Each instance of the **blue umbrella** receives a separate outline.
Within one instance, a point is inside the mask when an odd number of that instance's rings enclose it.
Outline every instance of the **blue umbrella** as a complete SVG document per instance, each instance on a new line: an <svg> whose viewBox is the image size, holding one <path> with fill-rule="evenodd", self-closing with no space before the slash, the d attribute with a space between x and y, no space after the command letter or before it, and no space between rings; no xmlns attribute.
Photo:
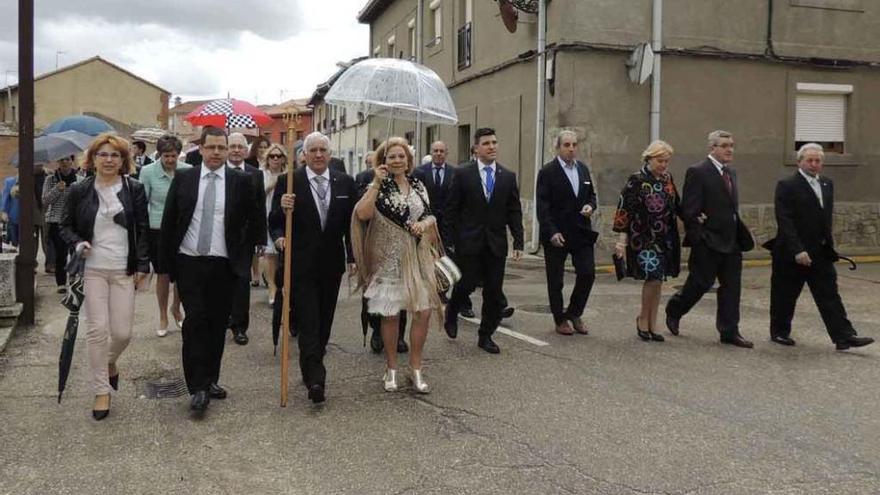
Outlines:
<svg viewBox="0 0 880 495"><path fill-rule="evenodd" d="M112 126L103 120L95 117L84 115L73 115L59 119L52 123L44 129L43 134L57 133L70 130L76 131L93 136L106 132L115 132Z"/></svg>
<svg viewBox="0 0 880 495"><path fill-rule="evenodd" d="M44 135L38 137L34 139L34 163L46 163L66 157L77 154L88 148L93 140L92 136L76 131L71 130L62 132ZM17 167L19 164L19 155L17 151L11 159L11 163Z"/></svg>

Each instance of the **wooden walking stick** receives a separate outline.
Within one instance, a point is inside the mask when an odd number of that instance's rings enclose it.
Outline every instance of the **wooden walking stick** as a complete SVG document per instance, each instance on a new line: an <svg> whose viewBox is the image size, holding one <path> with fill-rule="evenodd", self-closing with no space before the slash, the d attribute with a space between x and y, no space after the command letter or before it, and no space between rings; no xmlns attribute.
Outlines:
<svg viewBox="0 0 880 495"><path fill-rule="evenodd" d="M282 313L282 330L281 394L280 403L281 407L286 407L288 396L289 339L290 327L290 311L292 292L291 266L292 262L292 236L293 210L285 212L284 262L283 286L282 291L283 296ZM294 175L295 163L289 166L287 173L287 183L286 194L293 194L294 188Z"/></svg>

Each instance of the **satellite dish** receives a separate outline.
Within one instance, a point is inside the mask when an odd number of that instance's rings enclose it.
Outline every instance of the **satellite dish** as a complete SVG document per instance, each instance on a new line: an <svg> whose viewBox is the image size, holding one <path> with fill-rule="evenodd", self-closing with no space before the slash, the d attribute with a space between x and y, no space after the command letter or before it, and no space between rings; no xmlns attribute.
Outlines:
<svg viewBox="0 0 880 495"><path fill-rule="evenodd" d="M650 44L645 43L636 48L626 64L629 69L628 73L630 81L641 85L645 83L652 74L655 56Z"/></svg>
<svg viewBox="0 0 880 495"><path fill-rule="evenodd" d="M517 9L507 0L498 0L502 20L505 27L510 33L515 33L518 26L518 19L519 15Z"/></svg>

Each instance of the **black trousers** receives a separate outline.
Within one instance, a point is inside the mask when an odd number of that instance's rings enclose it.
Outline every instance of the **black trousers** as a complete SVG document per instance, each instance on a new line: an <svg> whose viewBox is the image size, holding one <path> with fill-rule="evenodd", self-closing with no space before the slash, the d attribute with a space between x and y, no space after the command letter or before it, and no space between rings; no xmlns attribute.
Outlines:
<svg viewBox="0 0 880 495"><path fill-rule="evenodd" d="M667 315L679 319L689 312L712 286L717 277L720 286L717 292L716 327L722 337L731 338L739 334L738 326L740 315L742 253L723 253L712 250L703 244L691 248L688 264L689 273L683 288L671 297L666 307Z"/></svg>
<svg viewBox="0 0 880 495"><path fill-rule="evenodd" d="M309 387L315 384L325 385L326 371L323 360L331 332L342 275L342 273L296 278L293 284L292 296L296 310L293 314L298 335L297 340L300 353L300 366L305 386Z"/></svg>
<svg viewBox="0 0 880 495"><path fill-rule="evenodd" d="M233 285L235 278L228 260L224 258L202 256L194 257L178 254L177 263L178 270L176 281L185 314L182 330L183 343L182 347L183 367L188 389L191 394L201 390L207 390L210 384L218 382L225 341L225 334L231 305Z"/></svg>
<svg viewBox="0 0 880 495"><path fill-rule="evenodd" d="M479 332L479 337L489 337L494 333L501 321L501 312L505 305L503 286L506 258L496 256L486 248L478 255L458 255L459 268L462 272L462 278L453 290L447 311L452 315L457 315L474 289L482 282L482 291L483 299Z"/></svg>
<svg viewBox="0 0 880 495"><path fill-rule="evenodd" d="M792 260L784 260L779 256L774 256L772 267L770 309L770 335L788 337L791 333L791 322L794 315L797 300L805 283L808 285L831 340L836 343L857 334L848 318L838 290L836 269L830 260L822 259L813 260L811 267L805 267L797 264Z"/></svg>
<svg viewBox="0 0 880 495"><path fill-rule="evenodd" d="M55 257L54 261L56 285L60 287L65 286L67 282L67 273L66 269L68 258L69 248L66 242L61 238L60 231L60 225L56 223L49 223L49 233L50 241L53 247Z"/></svg>
<svg viewBox="0 0 880 495"><path fill-rule="evenodd" d="M544 243L544 257L549 301L554 320L557 325L567 320L582 317L595 279L595 266L594 251L592 245L588 245L576 248L562 248L556 247L549 243ZM576 273L575 284L571 294L567 309L563 308L564 271L566 259L570 254Z"/></svg>
<svg viewBox="0 0 880 495"><path fill-rule="evenodd" d="M246 333L249 327L250 295L251 289L250 268L248 268L247 273L244 277L236 276L234 283L232 303L229 321L229 328L235 333Z"/></svg>

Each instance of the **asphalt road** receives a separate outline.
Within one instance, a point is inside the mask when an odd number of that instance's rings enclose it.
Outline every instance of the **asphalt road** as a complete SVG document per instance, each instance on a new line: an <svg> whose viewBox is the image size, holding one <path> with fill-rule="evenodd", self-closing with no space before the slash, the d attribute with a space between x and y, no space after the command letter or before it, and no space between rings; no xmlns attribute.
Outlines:
<svg viewBox="0 0 880 495"><path fill-rule="evenodd" d="M802 296L795 322L796 348L787 348L768 342L769 269L745 270L741 333L757 343L753 351L719 345L714 327L715 298L710 295L682 321L682 335L661 344L637 341L634 323L640 285L600 275L588 305L589 336L556 336L549 315L523 310L546 304L543 269L527 262L509 270L506 292L518 311L504 326L532 340L499 334L500 356L489 355L477 348L475 326L463 322L458 340L450 341L440 329L432 329L426 350L425 370L432 394L384 393L380 381L385 361L362 346L358 297L349 297L344 283L328 357L328 400L324 406L311 405L300 382L294 353L291 369L291 398L288 408L279 408L279 361L272 353L265 288L253 290L251 343L241 348L228 339L221 381L231 394L225 401L213 401L204 420L190 419L187 397L147 399L150 384L172 382L180 377L180 334L176 331L161 339L155 335L154 295L139 294L135 336L119 364L122 379L107 421L92 421L85 343L81 335L65 400L56 404L57 358L65 316L47 276L39 275L41 300L36 328L19 330L0 359L0 494L188 493L223 494L265 493L442 494L872 494L880 493L880 344L849 352L835 352L807 291ZM841 290L850 315L861 335L880 337L880 265L864 265L856 272L841 272ZM664 288L664 300L683 279L679 277Z"/></svg>

